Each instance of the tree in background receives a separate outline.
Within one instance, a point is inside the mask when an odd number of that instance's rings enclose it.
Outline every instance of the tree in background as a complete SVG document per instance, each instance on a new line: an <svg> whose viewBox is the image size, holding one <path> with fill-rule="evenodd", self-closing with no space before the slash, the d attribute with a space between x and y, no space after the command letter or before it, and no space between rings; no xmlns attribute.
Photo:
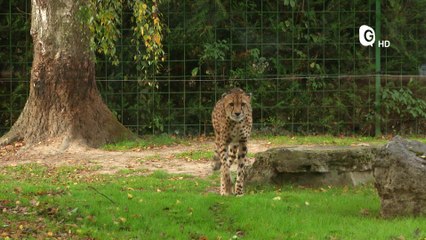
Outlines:
<svg viewBox="0 0 426 240"><path fill-rule="evenodd" d="M33 39L34 55L30 83L30 93L24 108L20 116L7 134L0 138L0 145L8 144L17 140L23 140L29 145L40 142L59 143L62 149L66 149L70 144L77 144L95 146L130 138L135 138L134 134L124 127L116 118L101 99L95 80L95 59L94 50L101 52L108 56L117 64L117 60L115 56L115 42L120 36L117 26L120 22L120 13L123 6L133 7L134 39L136 49L134 58L141 70L145 70L149 67L154 66L159 62L162 56L162 27L159 19L157 1L153 0L124 2L120 0L101 1L91 0L32 0L31 27L31 34Z"/></svg>

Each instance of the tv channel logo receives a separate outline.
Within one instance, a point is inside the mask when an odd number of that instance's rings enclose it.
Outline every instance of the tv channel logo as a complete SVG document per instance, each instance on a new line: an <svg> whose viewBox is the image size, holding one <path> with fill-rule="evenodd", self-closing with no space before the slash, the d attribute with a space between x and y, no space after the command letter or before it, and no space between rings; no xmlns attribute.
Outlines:
<svg viewBox="0 0 426 240"><path fill-rule="evenodd" d="M359 41L361 44L362 45L366 47L369 46L373 47L373 45L375 42L375 33L374 29L367 25L361 25L359 29ZM390 46L390 41L386 40L378 40L378 47L384 47L386 48Z"/></svg>

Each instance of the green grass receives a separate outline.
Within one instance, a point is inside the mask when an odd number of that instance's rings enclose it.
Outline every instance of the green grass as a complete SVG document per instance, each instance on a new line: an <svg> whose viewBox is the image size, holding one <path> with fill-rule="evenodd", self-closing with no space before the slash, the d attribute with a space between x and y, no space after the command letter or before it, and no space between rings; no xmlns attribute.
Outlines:
<svg viewBox="0 0 426 240"><path fill-rule="evenodd" d="M142 161L146 161L157 160L162 159L161 155L159 154L154 154L152 155L151 155L144 157Z"/></svg>
<svg viewBox="0 0 426 240"><path fill-rule="evenodd" d="M37 165L26 165L0 169L0 210L0 238L43 238L84 239L88 238L105 239L304 239L426 239L426 217L386 220L379 217L379 199L373 187L309 189L287 186L279 188L272 186L250 186L245 197L222 197L210 191L219 185L218 174L205 179L181 175L170 175L163 172L156 172L148 176L138 176L137 172L109 176L92 174L90 169L76 168L63 168L51 169Z"/></svg>
<svg viewBox="0 0 426 240"><path fill-rule="evenodd" d="M144 149L153 147L170 146L170 145L183 144L187 143L188 140L187 140L180 138L165 134L161 134L159 135L153 135L145 136L135 141L124 141L113 144L108 144L103 146L102 148L106 150L115 151L121 151L133 149Z"/></svg>
<svg viewBox="0 0 426 240"><path fill-rule="evenodd" d="M370 145L377 145L384 144L389 141L391 137L382 138L355 136L344 136L340 137L329 135L305 136L280 136L262 135L254 134L251 139L268 141L273 145L335 145L340 146L363 145L367 144ZM159 135L151 135L145 136L138 140L134 141L125 141L114 144L109 144L104 146L102 149L114 151L122 151L136 149L142 149L180 144L198 143L198 140L195 140L187 138L180 138L165 134ZM183 153L181 157L196 160L211 157L212 154L201 151L198 153ZM408 136L407 138L426 143L426 138L419 136ZM213 141L212 137L210 141Z"/></svg>
<svg viewBox="0 0 426 240"><path fill-rule="evenodd" d="M193 151L187 151L176 154L175 157L177 158L195 161L200 160L210 160L213 158L214 154L213 150L195 150Z"/></svg>
<svg viewBox="0 0 426 240"><path fill-rule="evenodd" d="M256 139L265 140L274 145L330 145L347 146L354 145L371 144L369 145L383 144L390 140L389 139L370 137L338 137L329 135L309 136L272 136L258 135L253 137Z"/></svg>
<svg viewBox="0 0 426 240"><path fill-rule="evenodd" d="M195 150L191 151L187 151L179 153L174 156L177 158L184 159L192 161L206 160L210 160L213 159L214 154L213 150ZM252 153L248 153L247 156L250 157L254 157L254 154Z"/></svg>
<svg viewBox="0 0 426 240"><path fill-rule="evenodd" d="M426 138L424 137L415 136L413 137L409 137L409 139L418 141L424 143L426 143Z"/></svg>

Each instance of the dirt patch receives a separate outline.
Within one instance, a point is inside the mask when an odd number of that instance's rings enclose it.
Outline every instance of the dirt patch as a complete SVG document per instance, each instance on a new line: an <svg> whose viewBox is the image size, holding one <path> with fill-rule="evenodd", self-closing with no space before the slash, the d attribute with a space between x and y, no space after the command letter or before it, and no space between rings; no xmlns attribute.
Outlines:
<svg viewBox="0 0 426 240"><path fill-rule="evenodd" d="M212 174L211 162L209 159L199 160L188 160L176 157L178 153L193 151L213 151L215 144L211 141L204 141L202 142L196 142L186 145L181 145L167 146L141 150L129 151L107 151L98 149L74 147L62 152L51 146L39 146L30 150L18 151L24 144L19 144L16 146L8 146L0 149L0 167L9 166L15 166L23 164L34 163L45 165L52 167L66 166L93 167L97 173L108 174L112 174L124 169L143 170L150 172L161 170L171 173L186 174L202 177L208 176ZM268 141L254 140L248 144L250 154L267 150L269 147ZM254 158L250 158L252 163ZM232 167L235 168L236 164Z"/></svg>

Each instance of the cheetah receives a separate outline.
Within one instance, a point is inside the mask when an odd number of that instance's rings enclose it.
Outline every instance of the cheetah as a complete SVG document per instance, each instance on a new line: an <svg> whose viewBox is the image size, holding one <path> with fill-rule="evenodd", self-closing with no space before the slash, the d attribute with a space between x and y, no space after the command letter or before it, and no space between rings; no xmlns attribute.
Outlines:
<svg viewBox="0 0 426 240"><path fill-rule="evenodd" d="M244 180L246 172L247 158L247 142L251 132L252 124L251 95L246 93L240 88L235 88L222 95L222 97L216 104L212 113L212 122L215 134L215 145L216 145L214 161L215 168L221 167L221 176L220 195L226 195L235 194L238 196L242 196L244 192ZM234 193L232 183L230 172L230 167L237 156L237 148L238 150L238 163L237 174Z"/></svg>

